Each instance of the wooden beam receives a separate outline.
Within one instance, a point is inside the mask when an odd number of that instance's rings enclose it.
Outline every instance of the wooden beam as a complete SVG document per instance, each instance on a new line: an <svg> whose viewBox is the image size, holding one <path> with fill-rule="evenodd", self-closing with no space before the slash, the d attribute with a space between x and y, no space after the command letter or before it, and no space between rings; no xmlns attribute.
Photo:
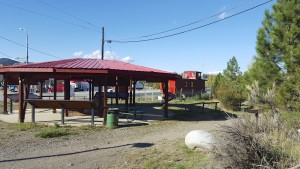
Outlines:
<svg viewBox="0 0 300 169"><path fill-rule="evenodd" d="M99 70L83 69L56 69L55 72L60 73L79 73L79 74L83 73L87 73L96 74L94 73L99 74L107 74L108 72L108 70Z"/></svg>
<svg viewBox="0 0 300 169"><path fill-rule="evenodd" d="M54 72L54 69L52 68L6 68L5 70L1 69L0 72L17 72L15 73L22 72L29 72L27 73L31 72L29 73L34 72L49 72L47 73L51 72Z"/></svg>

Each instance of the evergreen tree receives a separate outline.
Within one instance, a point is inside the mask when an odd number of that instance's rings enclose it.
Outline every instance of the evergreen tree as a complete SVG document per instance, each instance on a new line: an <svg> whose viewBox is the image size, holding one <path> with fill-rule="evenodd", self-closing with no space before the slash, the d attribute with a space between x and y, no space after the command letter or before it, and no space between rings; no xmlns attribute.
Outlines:
<svg viewBox="0 0 300 169"><path fill-rule="evenodd" d="M272 7L272 12L268 11L265 12L265 17L262 23L262 28L259 29L257 37L257 44L256 48L258 56L256 57L251 69L249 70L249 74L253 80L257 80L260 86L264 89L271 87L274 81L280 90L281 101L290 107L297 106L300 101L300 81L299 77L300 71L300 44L299 46L300 38L300 0L277 0L277 3Z"/></svg>
<svg viewBox="0 0 300 169"><path fill-rule="evenodd" d="M243 84L242 74L238 65L238 63L235 57L233 56L227 63L227 68L223 70L223 76L220 72L216 77L213 86L213 93L215 97L221 101L221 102L225 107L226 108L233 109L240 106L238 105L242 104L240 103L246 99L246 95L243 95L245 87L244 82Z"/></svg>
<svg viewBox="0 0 300 169"><path fill-rule="evenodd" d="M223 73L225 77L226 78L231 81L234 81L238 79L242 74L240 70L240 66L239 68L238 63L234 55L229 61L228 63L227 61L227 68L223 70Z"/></svg>

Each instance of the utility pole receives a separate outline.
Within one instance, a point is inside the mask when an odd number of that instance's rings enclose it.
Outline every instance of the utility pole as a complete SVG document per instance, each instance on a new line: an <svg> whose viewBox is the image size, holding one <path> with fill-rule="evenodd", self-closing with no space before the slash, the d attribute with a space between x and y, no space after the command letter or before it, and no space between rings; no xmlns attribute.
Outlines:
<svg viewBox="0 0 300 169"><path fill-rule="evenodd" d="M102 56L101 58L103 61L104 57L104 41L105 43L104 38L104 27L102 27Z"/></svg>
<svg viewBox="0 0 300 169"><path fill-rule="evenodd" d="M24 28L19 28L20 31L24 31L26 34L26 64L28 64L28 33L26 29Z"/></svg>

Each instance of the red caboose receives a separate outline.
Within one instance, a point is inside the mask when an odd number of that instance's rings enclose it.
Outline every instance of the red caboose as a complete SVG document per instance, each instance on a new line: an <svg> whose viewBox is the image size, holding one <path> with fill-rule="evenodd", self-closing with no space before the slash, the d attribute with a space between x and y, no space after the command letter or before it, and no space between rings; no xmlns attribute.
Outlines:
<svg viewBox="0 0 300 169"><path fill-rule="evenodd" d="M173 80L169 80L168 85L169 88L168 89L169 93L173 94L180 93L184 94L188 96L193 96L191 95L199 94L205 90L205 79L204 81L201 77L201 72L193 71L186 71L182 74L182 78L180 79ZM162 85L161 83L160 87L161 93L162 91Z"/></svg>

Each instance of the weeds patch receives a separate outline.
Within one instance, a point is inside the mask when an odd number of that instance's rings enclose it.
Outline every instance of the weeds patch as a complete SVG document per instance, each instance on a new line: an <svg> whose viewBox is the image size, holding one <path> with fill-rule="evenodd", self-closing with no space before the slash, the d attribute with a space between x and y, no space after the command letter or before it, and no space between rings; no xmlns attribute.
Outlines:
<svg viewBox="0 0 300 169"><path fill-rule="evenodd" d="M258 168L262 167L267 168L290 168L300 163L300 137L296 130L291 130L285 127L283 123L274 122L273 118L269 116L261 116L258 121L250 117L246 117L235 120L231 126L224 126L220 132L216 140L218 141L213 151L215 158L215 160L223 162L224 169L228 166L234 168Z"/></svg>
<svg viewBox="0 0 300 169"><path fill-rule="evenodd" d="M35 135L36 137L47 138L63 137L66 136L78 134L75 132L68 131L65 129L50 128L42 131L41 131Z"/></svg>
<svg viewBox="0 0 300 169"><path fill-rule="evenodd" d="M41 124L31 123L19 123L15 124L15 125L17 129L17 130L22 131L32 130L35 129L48 127L48 125Z"/></svg>

